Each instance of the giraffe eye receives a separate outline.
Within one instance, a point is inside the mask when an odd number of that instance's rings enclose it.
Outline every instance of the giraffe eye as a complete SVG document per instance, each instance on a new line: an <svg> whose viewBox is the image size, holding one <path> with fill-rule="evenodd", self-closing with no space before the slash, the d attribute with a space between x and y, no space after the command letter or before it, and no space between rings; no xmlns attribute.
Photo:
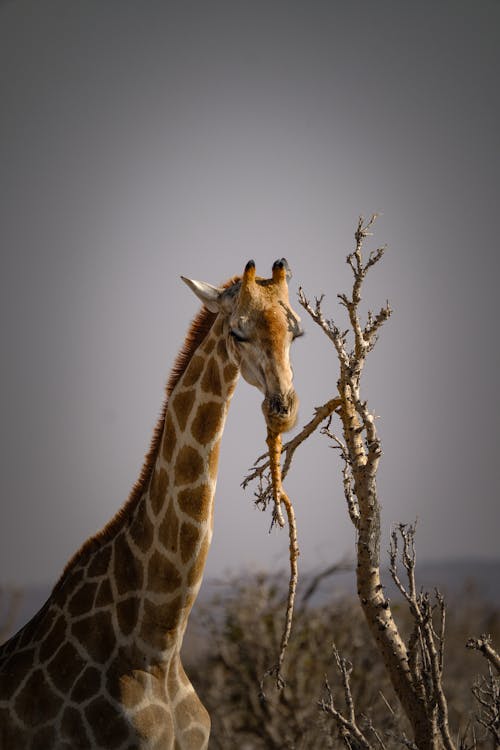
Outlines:
<svg viewBox="0 0 500 750"><path fill-rule="evenodd" d="M248 341L248 339L244 337L241 333L233 329L229 330L229 334L236 342L241 343Z"/></svg>

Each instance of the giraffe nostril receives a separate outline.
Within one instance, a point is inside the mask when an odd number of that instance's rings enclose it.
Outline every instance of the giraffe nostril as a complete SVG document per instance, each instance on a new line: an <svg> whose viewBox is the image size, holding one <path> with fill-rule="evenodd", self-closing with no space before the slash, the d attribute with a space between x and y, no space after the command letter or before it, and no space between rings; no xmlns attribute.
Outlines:
<svg viewBox="0 0 500 750"><path fill-rule="evenodd" d="M266 397L262 404L262 409L269 427L277 431L282 432L286 431L292 428L296 422L298 409L298 399L296 394L293 390L285 394L271 394Z"/></svg>

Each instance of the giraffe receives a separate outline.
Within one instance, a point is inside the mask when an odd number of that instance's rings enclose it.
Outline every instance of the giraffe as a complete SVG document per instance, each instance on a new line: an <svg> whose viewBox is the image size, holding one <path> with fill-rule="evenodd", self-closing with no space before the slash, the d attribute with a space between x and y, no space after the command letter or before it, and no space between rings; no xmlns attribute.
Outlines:
<svg viewBox="0 0 500 750"><path fill-rule="evenodd" d="M180 651L189 614L197 596L212 535L214 498L220 443L228 408L239 374L264 394L262 408L268 428L278 433L290 429L296 421L298 405L289 358L290 342L302 333L299 316L290 307L287 282L290 275L285 258L274 262L271 279L256 277L255 263L249 260L241 277L235 277L221 287L181 277L204 304L193 322L170 375L165 403L139 478L124 506L100 532L86 541L66 567L45 605L24 628L0 647L0 750L201 750L208 746L211 720L182 667Z"/></svg>

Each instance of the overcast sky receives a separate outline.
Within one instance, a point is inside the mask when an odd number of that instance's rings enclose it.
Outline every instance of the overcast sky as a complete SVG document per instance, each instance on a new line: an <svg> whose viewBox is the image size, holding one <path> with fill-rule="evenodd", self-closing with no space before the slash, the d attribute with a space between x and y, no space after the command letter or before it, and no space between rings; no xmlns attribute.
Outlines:
<svg viewBox="0 0 500 750"><path fill-rule="evenodd" d="M358 215L381 210L373 245L388 243L388 253L366 282L366 303L377 310L388 298L395 309L365 370L365 394L377 415L385 453L379 475L385 550L390 523L419 519L418 550L421 559L498 555L498 288L500 4L498 0L267 2L164 2L117 0L0 1L0 239L1 255L0 583L53 582L81 541L101 527L123 503L139 471L162 402L164 381L198 303L179 278L181 274L217 283L241 271L249 258L255 258L259 275L269 275L274 259L286 256L292 268L291 300L300 283L311 297L325 292L325 312L343 322L335 294L349 289L346 261ZM206 574L287 567L287 533L268 533L270 518L254 509L251 492L239 488L246 469L266 446L259 394L242 380L234 398L223 442L216 507L215 533ZM317 436L299 452L286 485L296 510L303 571L329 564L352 550L354 537L341 491L340 463L324 438ZM336 391L337 367L333 347L303 314L307 336L295 343L292 356L301 407L300 426Z"/></svg>

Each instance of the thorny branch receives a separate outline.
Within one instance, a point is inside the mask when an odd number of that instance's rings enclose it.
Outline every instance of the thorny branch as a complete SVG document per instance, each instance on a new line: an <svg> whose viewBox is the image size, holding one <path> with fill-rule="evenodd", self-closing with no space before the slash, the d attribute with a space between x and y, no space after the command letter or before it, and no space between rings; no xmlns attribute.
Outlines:
<svg viewBox="0 0 500 750"><path fill-rule="evenodd" d="M291 631L298 575L298 567L297 563L299 554L295 516L293 506L287 494L282 487L282 475L280 462L282 449L281 434L268 430L267 441L269 452L269 460L271 480L271 486L274 503L274 516L281 527L285 526L280 504L285 506L288 521L289 533L289 548L290 576L284 629L282 635L278 659L275 665L267 670L260 683L260 698L265 699L263 684L266 676L275 675L277 688L281 689L286 685L282 673L282 666Z"/></svg>

